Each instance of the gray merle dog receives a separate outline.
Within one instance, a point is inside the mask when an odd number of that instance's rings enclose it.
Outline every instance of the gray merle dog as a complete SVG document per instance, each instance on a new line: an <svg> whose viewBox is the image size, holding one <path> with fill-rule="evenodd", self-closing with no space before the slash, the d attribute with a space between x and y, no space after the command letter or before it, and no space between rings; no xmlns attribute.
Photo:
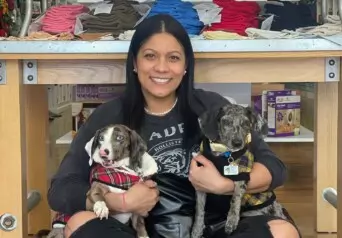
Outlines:
<svg viewBox="0 0 342 238"><path fill-rule="evenodd" d="M245 107L235 104L228 103L222 107L213 108L201 115L199 119L200 127L204 136L201 146L201 153L207 158L212 161L215 166L222 175L234 181L235 188L229 204L216 204L216 206L227 206L229 210L226 222L219 223L224 226L226 234L231 234L237 227L240 217L266 214L275 216L283 219L287 219L283 212L282 206L276 202L276 198L274 192L270 191L254 194L247 194L246 191L250 173L254 162L254 157L249 146L252 139L252 132L260 134L262 137L266 137L268 132L267 122L258 114L253 111L250 107ZM196 211L194 224L192 228L191 238L201 238L205 229L204 219L205 217L205 207L207 196L219 196L224 203L229 201L229 197L224 195L218 195L208 194L198 191L196 193Z"/></svg>

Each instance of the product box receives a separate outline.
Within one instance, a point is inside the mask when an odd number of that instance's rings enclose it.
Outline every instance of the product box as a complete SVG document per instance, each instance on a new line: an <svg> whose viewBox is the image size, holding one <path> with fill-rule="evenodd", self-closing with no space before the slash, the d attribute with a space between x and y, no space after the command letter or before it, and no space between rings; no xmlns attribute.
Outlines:
<svg viewBox="0 0 342 238"><path fill-rule="evenodd" d="M301 98L297 91L293 90L288 90L272 91L264 90L262 96L262 109L261 114L268 122L269 131L268 136L273 137L295 136L300 134L300 116Z"/></svg>
<svg viewBox="0 0 342 238"><path fill-rule="evenodd" d="M263 91L267 90L268 91L280 91L285 89L285 85L280 83L256 83L251 85L251 105L257 112L261 114L262 112L262 95Z"/></svg>
<svg viewBox="0 0 342 238"><path fill-rule="evenodd" d="M102 100L104 101L113 99L118 96L122 95L124 91L125 87L125 85L106 85L98 84L100 85L95 84L89 85L85 84L87 85L75 85L73 88L73 93L74 97L73 100L77 102L92 101L98 100Z"/></svg>
<svg viewBox="0 0 342 238"><path fill-rule="evenodd" d="M300 134L300 126L301 103L301 99L300 92L296 90L289 90L286 89L282 90L264 90L260 92L260 95L254 95L252 98L252 105L253 109L263 117L268 123L269 130L268 135L270 137L275 137L294 136Z"/></svg>

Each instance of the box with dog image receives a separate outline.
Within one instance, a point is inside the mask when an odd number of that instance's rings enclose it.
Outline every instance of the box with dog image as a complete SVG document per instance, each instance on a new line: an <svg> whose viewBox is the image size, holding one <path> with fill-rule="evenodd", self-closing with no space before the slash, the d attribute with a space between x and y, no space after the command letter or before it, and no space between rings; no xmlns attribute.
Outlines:
<svg viewBox="0 0 342 238"><path fill-rule="evenodd" d="M301 96L294 90L282 90L278 91L263 91L262 100L262 114L264 118L268 121L268 125L269 129L268 136L272 137L291 136L295 136L300 134L300 116Z"/></svg>

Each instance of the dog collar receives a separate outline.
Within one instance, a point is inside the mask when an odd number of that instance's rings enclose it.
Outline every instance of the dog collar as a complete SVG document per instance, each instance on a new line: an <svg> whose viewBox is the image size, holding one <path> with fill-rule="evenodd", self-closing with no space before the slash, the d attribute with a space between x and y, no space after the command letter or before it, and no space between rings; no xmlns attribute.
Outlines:
<svg viewBox="0 0 342 238"><path fill-rule="evenodd" d="M227 159L229 160L233 160L234 162L234 160L239 158L246 153L247 149L247 146L244 147L244 148L238 151L234 152L232 152L228 151L221 154L221 156L222 156Z"/></svg>
<svg viewBox="0 0 342 238"><path fill-rule="evenodd" d="M223 153L220 155L227 158L233 157L231 155L232 153L228 151Z"/></svg>
<svg viewBox="0 0 342 238"><path fill-rule="evenodd" d="M201 152L206 151L211 153L213 151L211 147L213 146L214 147L216 152L220 152L221 153L217 156L223 157L231 162L239 158L246 153L246 152L248 148L248 143L245 147L238 151L233 152L229 151L227 151L227 148L223 145L218 144L211 141L208 138L204 137L200 146L200 150Z"/></svg>

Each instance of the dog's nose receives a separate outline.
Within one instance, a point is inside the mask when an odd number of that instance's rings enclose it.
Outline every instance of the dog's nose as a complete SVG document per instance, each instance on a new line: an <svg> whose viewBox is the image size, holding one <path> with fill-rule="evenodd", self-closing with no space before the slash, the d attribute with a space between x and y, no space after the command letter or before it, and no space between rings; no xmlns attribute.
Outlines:
<svg viewBox="0 0 342 238"><path fill-rule="evenodd" d="M109 150L107 149L102 150L101 148L100 152L100 156L105 156L109 155Z"/></svg>
<svg viewBox="0 0 342 238"><path fill-rule="evenodd" d="M232 145L235 147L240 147L242 144L242 140L238 139L233 139L232 141Z"/></svg>

